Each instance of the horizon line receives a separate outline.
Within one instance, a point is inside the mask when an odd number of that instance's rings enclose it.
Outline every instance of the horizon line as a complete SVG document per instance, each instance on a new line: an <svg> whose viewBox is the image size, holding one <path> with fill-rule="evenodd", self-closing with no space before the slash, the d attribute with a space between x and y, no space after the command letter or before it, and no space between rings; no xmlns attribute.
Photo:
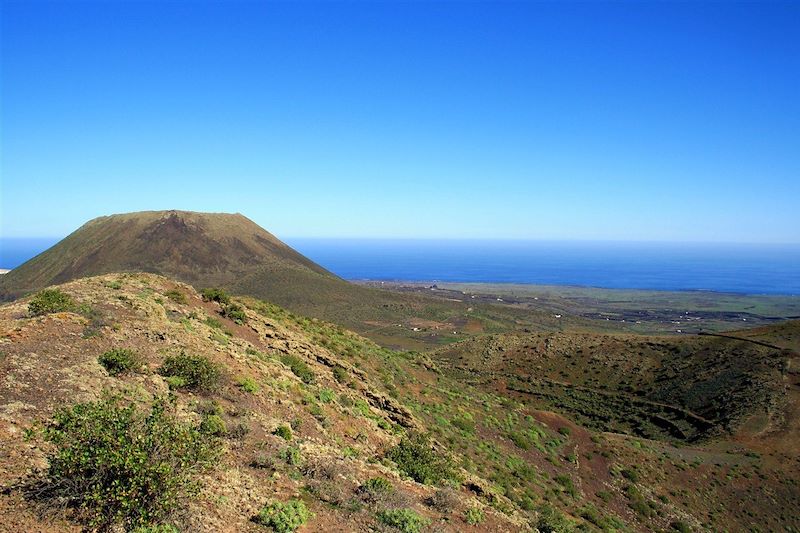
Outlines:
<svg viewBox="0 0 800 533"><path fill-rule="evenodd" d="M685 244L708 245L759 245L782 246L800 246L800 241L789 242L785 241L760 241L744 240L740 241L699 239L695 240L661 239L631 239L564 237L507 237L503 236L491 237L478 237L464 236L460 237L446 236L346 236L296 235L279 236L281 240L321 240L384 241L423 241L488 242L522 242L577 243L641 244ZM52 240L57 242L62 240L73 232L61 236L0 236L0 240Z"/></svg>

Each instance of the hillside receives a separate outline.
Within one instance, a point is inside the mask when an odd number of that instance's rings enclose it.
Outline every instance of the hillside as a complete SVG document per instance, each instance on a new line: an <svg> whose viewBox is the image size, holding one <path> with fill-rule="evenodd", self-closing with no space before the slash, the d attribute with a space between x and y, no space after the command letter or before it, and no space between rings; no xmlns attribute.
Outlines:
<svg viewBox="0 0 800 533"><path fill-rule="evenodd" d="M113 272L155 272L199 286L230 286L250 276L260 275L261 291L267 293L286 282L301 283L312 286L343 285L343 281L292 249L268 232L240 214L206 213L179 211L150 211L99 217L88 222L51 248L10 272L1 281L5 297L15 297L40 288L82 277Z"/></svg>
<svg viewBox="0 0 800 533"><path fill-rule="evenodd" d="M637 436L636 431L610 432L596 420L586 420L556 406L532 403L512 388L487 387L479 365L468 371L451 368L445 353L423 354L388 350L338 326L299 316L268 302L210 292L205 300L189 285L151 274L111 274L63 283L56 293L25 298L0 307L0 492L0 531L78 531L91 516L91 506L80 508L69 503L83 484L58 483L60 500L46 483L54 475L75 472L53 467L84 455L55 455L56 439L51 419L77 403L101 402L113 391L143 410L157 397L174 397L174 416L213 444L218 456L191 474L200 492L180 499L176 509L141 520L172 524L182 531L279 531L273 511L281 509L280 520L297 519L298 531L527 531L616 530L620 531L783 530L800 526L793 510L800 503L797 478L796 415L796 327L751 333L765 343L778 339L789 368L780 371L790 394L770 396L770 427L720 423L717 433L682 439L669 435ZM752 349L731 339L696 339L698 348L705 342L733 342L740 356L770 359L774 348ZM551 337L549 359L575 352L574 339ZM175 362L189 357L216 368L193 374ZM598 339L593 364L616 343L633 339ZM756 391L762 382L744 383L720 380L720 386ZM486 377L496 378L502 356L487 360ZM96 420L85 405L74 414L82 425ZM473 354L492 357L492 350L467 351L459 348L467 368ZM641 387L620 377L608 387ZM98 460L114 462L116 455L98 454ZM120 514L134 530L130 510ZM136 362L122 369L125 354ZM633 358L641 345L619 358ZM58 304L63 310L45 307L42 301Z"/></svg>
<svg viewBox="0 0 800 533"><path fill-rule="evenodd" d="M528 327L538 330L557 330L574 325L588 327L589 321L574 319L556 320L551 313L428 297L417 294L402 294L360 286L344 281L300 254L243 215L178 211L151 211L101 217L90 221L51 248L0 278L0 300L10 300L50 285L84 277L115 272L145 272L156 273L191 284L196 288L222 287L233 293L268 300L303 315L325 319L367 335L384 345L417 349L467 337L477 332L489 332Z"/></svg>
<svg viewBox="0 0 800 533"><path fill-rule="evenodd" d="M798 355L793 351L731 334L695 336L649 336L625 334L596 334L565 332L529 334L520 333L485 336L449 345L430 354L440 364L461 376L478 375L484 386L513 393L537 404L555 408L591 427L622 432L643 437L673 439L690 442L706 439L714 435L734 433L745 425L774 426L783 413L786 372Z"/></svg>

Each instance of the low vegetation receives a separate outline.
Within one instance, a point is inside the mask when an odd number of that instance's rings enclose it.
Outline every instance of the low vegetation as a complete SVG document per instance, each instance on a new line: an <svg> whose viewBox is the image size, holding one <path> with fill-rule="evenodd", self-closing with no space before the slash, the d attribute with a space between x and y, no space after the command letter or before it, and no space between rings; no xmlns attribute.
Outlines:
<svg viewBox="0 0 800 533"><path fill-rule="evenodd" d="M218 450L217 443L189 424L179 421L174 414L174 405L166 399L157 399L145 406L114 396L95 402L83 403L58 410L42 431L43 439L53 446L45 477L34 486L38 497L54 505L65 503L74 511L76 518L90 528L106 529L116 525L131 529L167 522L179 506L182 500L197 488L194 477L215 458Z"/></svg>
<svg viewBox="0 0 800 533"><path fill-rule="evenodd" d="M114 376L135 370L143 364L140 359L134 351L129 349L121 349L119 348L110 350L102 354L98 359L99 363L109 372L109 374Z"/></svg>
<svg viewBox="0 0 800 533"><path fill-rule="evenodd" d="M431 523L430 520L420 515L415 511L410 509L403 508L399 509L390 509L380 511L377 516L380 522L397 529L403 533L419 533L425 527Z"/></svg>
<svg viewBox="0 0 800 533"><path fill-rule="evenodd" d="M231 298L224 290L216 288L206 288L201 291L201 296L204 301L214 301L219 303L222 305L226 305L231 303Z"/></svg>
<svg viewBox="0 0 800 533"><path fill-rule="evenodd" d="M204 356L181 354L167 357L159 370L160 374L168 378L171 388L183 388L201 391L210 391L216 389L221 379L221 369Z"/></svg>
<svg viewBox="0 0 800 533"><path fill-rule="evenodd" d="M281 502L272 502L264 506L254 518L256 523L269 527L277 533L291 533L307 522L311 515L303 501L296 499L292 499L285 503Z"/></svg>
<svg viewBox="0 0 800 533"><path fill-rule="evenodd" d="M469 525L477 525L481 523L485 518L484 513L480 508L476 507L470 507L465 514L465 522Z"/></svg>
<svg viewBox="0 0 800 533"><path fill-rule="evenodd" d="M179 304L187 304L187 299L185 293L177 289L172 289L164 293L168 298L175 302Z"/></svg>
<svg viewBox="0 0 800 533"><path fill-rule="evenodd" d="M394 486L386 479L382 477L375 477L367 480L358 488L358 493L365 502L370 503L375 503L380 501L388 495L393 494L395 491Z"/></svg>
<svg viewBox="0 0 800 533"><path fill-rule="evenodd" d="M29 314L34 317L58 312L72 311L76 309L76 305L73 299L68 295L58 289L44 289L35 295L28 305Z"/></svg>
<svg viewBox="0 0 800 533"><path fill-rule="evenodd" d="M241 325L247 322L247 316L243 308L236 304L232 303L230 304L224 305L221 311L221 315L237 324Z"/></svg>
<svg viewBox="0 0 800 533"><path fill-rule="evenodd" d="M288 354L281 357L281 361L290 368L292 372L306 384L312 384L315 380L315 374L307 364L303 360L296 356Z"/></svg>
<svg viewBox="0 0 800 533"><path fill-rule="evenodd" d="M423 434L413 434L402 438L399 444L390 450L386 456L395 463L400 471L420 483L427 484L435 484L456 479L455 468L450 458L434 449L428 436Z"/></svg>

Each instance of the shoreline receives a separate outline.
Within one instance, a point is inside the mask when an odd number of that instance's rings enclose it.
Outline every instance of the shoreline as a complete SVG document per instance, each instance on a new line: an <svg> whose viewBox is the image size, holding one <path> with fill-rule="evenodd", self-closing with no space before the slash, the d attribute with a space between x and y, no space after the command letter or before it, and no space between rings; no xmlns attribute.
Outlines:
<svg viewBox="0 0 800 533"><path fill-rule="evenodd" d="M636 293L640 295L653 294L663 295L668 294L691 295L714 295L731 297L752 298L761 298L800 299L800 294L784 293L768 293L725 291L710 289L671 289L593 286L589 285L566 284L545 284L518 282L492 281L467 281L419 280L352 278L342 278L349 282L360 285L381 285L419 287L429 288L434 287L461 287L490 288L497 293L500 288L504 292L517 290L528 291L532 290L557 292L576 291L594 291L620 293Z"/></svg>

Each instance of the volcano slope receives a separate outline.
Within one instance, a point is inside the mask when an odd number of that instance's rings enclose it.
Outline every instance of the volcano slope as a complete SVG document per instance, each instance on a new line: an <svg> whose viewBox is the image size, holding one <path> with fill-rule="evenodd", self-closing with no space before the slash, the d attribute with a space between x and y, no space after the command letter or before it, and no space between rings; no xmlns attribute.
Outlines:
<svg viewBox="0 0 800 533"><path fill-rule="evenodd" d="M63 283L54 293L23 298L0 308L0 529L10 531L77 531L90 526L99 502L118 502L115 498L86 499L74 469L55 468L83 454L66 454L80 438L53 440L53 430L68 431L63 412L77 403L84 431L109 418L87 416L86 401L102 407L109 394L117 394L142 411L156 398L171 398L173 417L215 450L217 458L190 472L198 490L178 493L173 507L145 515L135 512L162 498L160 492L135 492L124 482L104 488L127 504L101 514L103 528L133 530L167 523L181 531L455 531L600 531L788 530L800 526L795 511L798 504L796 433L796 357L786 352L788 364L782 374L788 393L770 398L764 420L737 416L709 420L721 429L683 439L658 433L653 440L629 432L609 432L556 406L529 401L530 394L499 387L476 370L454 370L443 353L425 354L389 350L331 323L299 316L270 303L209 292L205 301L191 286L152 274L110 274ZM782 342L788 350L797 344L795 328L743 333L754 340ZM111 445L101 439L88 451L94 466L115 463L119 455L98 453ZM61 493L41 489L55 482ZM189 463L184 457L173 457L173 464ZM135 362L125 366L125 354Z"/></svg>
<svg viewBox="0 0 800 533"><path fill-rule="evenodd" d="M578 319L557 320L550 313L427 297L419 294L403 294L355 285L336 276L302 255L241 214L203 213L171 210L130 213L100 217L90 221L48 250L0 277L0 300L10 300L38 290L46 286L84 277L115 272L153 272L188 283L197 288L222 287L231 293L269 300L297 313L331 321L366 335L386 346L419 348L465 338L477 332L493 332L526 327L537 330L556 330L590 322Z"/></svg>

